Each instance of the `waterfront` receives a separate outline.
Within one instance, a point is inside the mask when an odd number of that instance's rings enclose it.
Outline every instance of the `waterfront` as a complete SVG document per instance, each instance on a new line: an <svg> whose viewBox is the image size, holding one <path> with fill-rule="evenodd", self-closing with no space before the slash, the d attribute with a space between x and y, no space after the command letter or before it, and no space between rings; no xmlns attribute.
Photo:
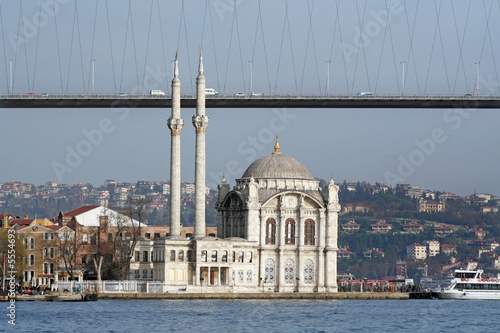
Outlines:
<svg viewBox="0 0 500 333"><path fill-rule="evenodd" d="M354 300L181 300L101 300L97 302L77 302L73 303L47 302L16 302L16 327L8 326L5 314L0 328L0 332L92 332L137 332L145 329L150 332L325 332L378 332L397 331L420 332L496 332L500 324L498 313L498 303L493 301L396 300L359 301Z"/></svg>

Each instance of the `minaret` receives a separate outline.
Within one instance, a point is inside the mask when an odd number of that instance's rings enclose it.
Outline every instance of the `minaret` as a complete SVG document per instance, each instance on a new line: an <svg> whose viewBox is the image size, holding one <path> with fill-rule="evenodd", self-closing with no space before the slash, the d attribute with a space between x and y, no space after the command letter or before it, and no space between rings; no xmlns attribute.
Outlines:
<svg viewBox="0 0 500 333"><path fill-rule="evenodd" d="M203 73L203 60L201 51L200 50L199 69L199 73L196 84L197 90L196 115L191 119L196 130L196 142L195 165L195 213L194 236L195 238L204 237L206 232L205 227L205 200L206 176L205 174L206 164L205 133L210 119L205 114L205 92L206 82Z"/></svg>
<svg viewBox="0 0 500 333"><path fill-rule="evenodd" d="M171 208L170 213L170 232L171 236L180 236L180 230L181 204L180 200L181 186L181 168L180 164L181 158L181 147L180 136L184 123L183 119L180 118L181 114L180 97L181 96L180 81L178 77L178 66L177 55L175 56L174 77L172 81L172 114L168 121L168 126L171 131L171 173L170 204Z"/></svg>

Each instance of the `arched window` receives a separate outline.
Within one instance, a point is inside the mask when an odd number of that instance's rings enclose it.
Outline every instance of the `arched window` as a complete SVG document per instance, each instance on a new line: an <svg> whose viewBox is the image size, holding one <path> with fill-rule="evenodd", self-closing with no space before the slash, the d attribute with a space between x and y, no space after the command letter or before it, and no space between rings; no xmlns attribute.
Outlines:
<svg viewBox="0 0 500 333"><path fill-rule="evenodd" d="M211 261L213 262L217 262L217 250L216 252L215 250L211 252Z"/></svg>
<svg viewBox="0 0 500 333"><path fill-rule="evenodd" d="M222 251L222 257L221 261L223 262L227 262L228 251Z"/></svg>
<svg viewBox="0 0 500 333"><path fill-rule="evenodd" d="M201 261L203 262L207 262L207 251L203 250L205 251L201 251Z"/></svg>
<svg viewBox="0 0 500 333"><path fill-rule="evenodd" d="M294 262L292 259L288 259L285 261L285 265L284 278L285 283L290 284L294 283L294 279L295 275L294 270Z"/></svg>
<svg viewBox="0 0 500 333"><path fill-rule="evenodd" d="M311 219L307 219L305 222L305 234L304 245L315 245L315 222Z"/></svg>
<svg viewBox="0 0 500 333"><path fill-rule="evenodd" d="M275 283L275 262L271 259L267 259L265 263L264 282L265 283Z"/></svg>
<svg viewBox="0 0 500 333"><path fill-rule="evenodd" d="M238 261L239 263L243 263L244 261L244 253L243 251L239 251L238 254Z"/></svg>
<svg viewBox="0 0 500 333"><path fill-rule="evenodd" d="M149 261L148 259L148 255L149 251L143 251L143 260L144 262L148 262Z"/></svg>
<svg viewBox="0 0 500 333"><path fill-rule="evenodd" d="M171 250L170 253L170 261L175 261L175 259L176 255L175 250Z"/></svg>
<svg viewBox="0 0 500 333"><path fill-rule="evenodd" d="M296 244L295 243L295 222L293 219L289 218L286 220L285 231L285 244L292 245Z"/></svg>
<svg viewBox="0 0 500 333"><path fill-rule="evenodd" d="M309 259L305 261L304 268L304 283L309 284L313 284L314 282L314 264L312 260Z"/></svg>
<svg viewBox="0 0 500 333"><path fill-rule="evenodd" d="M275 245L276 243L276 221L272 218L268 218L266 222L266 239L265 243L268 244Z"/></svg>
<svg viewBox="0 0 500 333"><path fill-rule="evenodd" d="M179 262L183 262L184 260L184 251L182 250L181 249L178 253L178 260Z"/></svg>

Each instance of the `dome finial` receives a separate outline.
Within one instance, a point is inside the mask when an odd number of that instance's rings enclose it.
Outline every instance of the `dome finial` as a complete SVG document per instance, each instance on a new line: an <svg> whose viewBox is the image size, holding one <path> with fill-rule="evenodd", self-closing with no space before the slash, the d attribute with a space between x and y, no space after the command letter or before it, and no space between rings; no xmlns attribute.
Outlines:
<svg viewBox="0 0 500 333"><path fill-rule="evenodd" d="M276 142L274 148L274 152L272 154L280 155L283 154L279 151L280 147L278 139L278 136L276 136Z"/></svg>

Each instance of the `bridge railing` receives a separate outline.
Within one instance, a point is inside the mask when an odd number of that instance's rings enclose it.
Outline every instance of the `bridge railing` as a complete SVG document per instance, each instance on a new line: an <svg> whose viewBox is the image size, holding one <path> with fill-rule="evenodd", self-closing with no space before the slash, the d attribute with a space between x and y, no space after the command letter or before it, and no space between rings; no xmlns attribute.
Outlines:
<svg viewBox="0 0 500 333"><path fill-rule="evenodd" d="M446 99L465 100L481 100L500 99L500 95L410 95L367 95L363 96L349 95L321 95L307 94L300 95L283 94L279 95L243 96L226 95L206 96L207 99L233 99L237 100L246 99L264 100L277 99L323 99L327 100L344 99L350 99L385 100L389 99L418 100L442 100ZM128 95L118 94L40 94L36 95L28 94L6 94L0 95L0 99L8 100L13 99L17 100L22 99L46 99L50 100L55 99L114 99L112 100L121 99L154 99L171 99L171 95L168 94L164 96L140 95L126 94ZM193 99L197 96L190 94L180 96L184 99Z"/></svg>

